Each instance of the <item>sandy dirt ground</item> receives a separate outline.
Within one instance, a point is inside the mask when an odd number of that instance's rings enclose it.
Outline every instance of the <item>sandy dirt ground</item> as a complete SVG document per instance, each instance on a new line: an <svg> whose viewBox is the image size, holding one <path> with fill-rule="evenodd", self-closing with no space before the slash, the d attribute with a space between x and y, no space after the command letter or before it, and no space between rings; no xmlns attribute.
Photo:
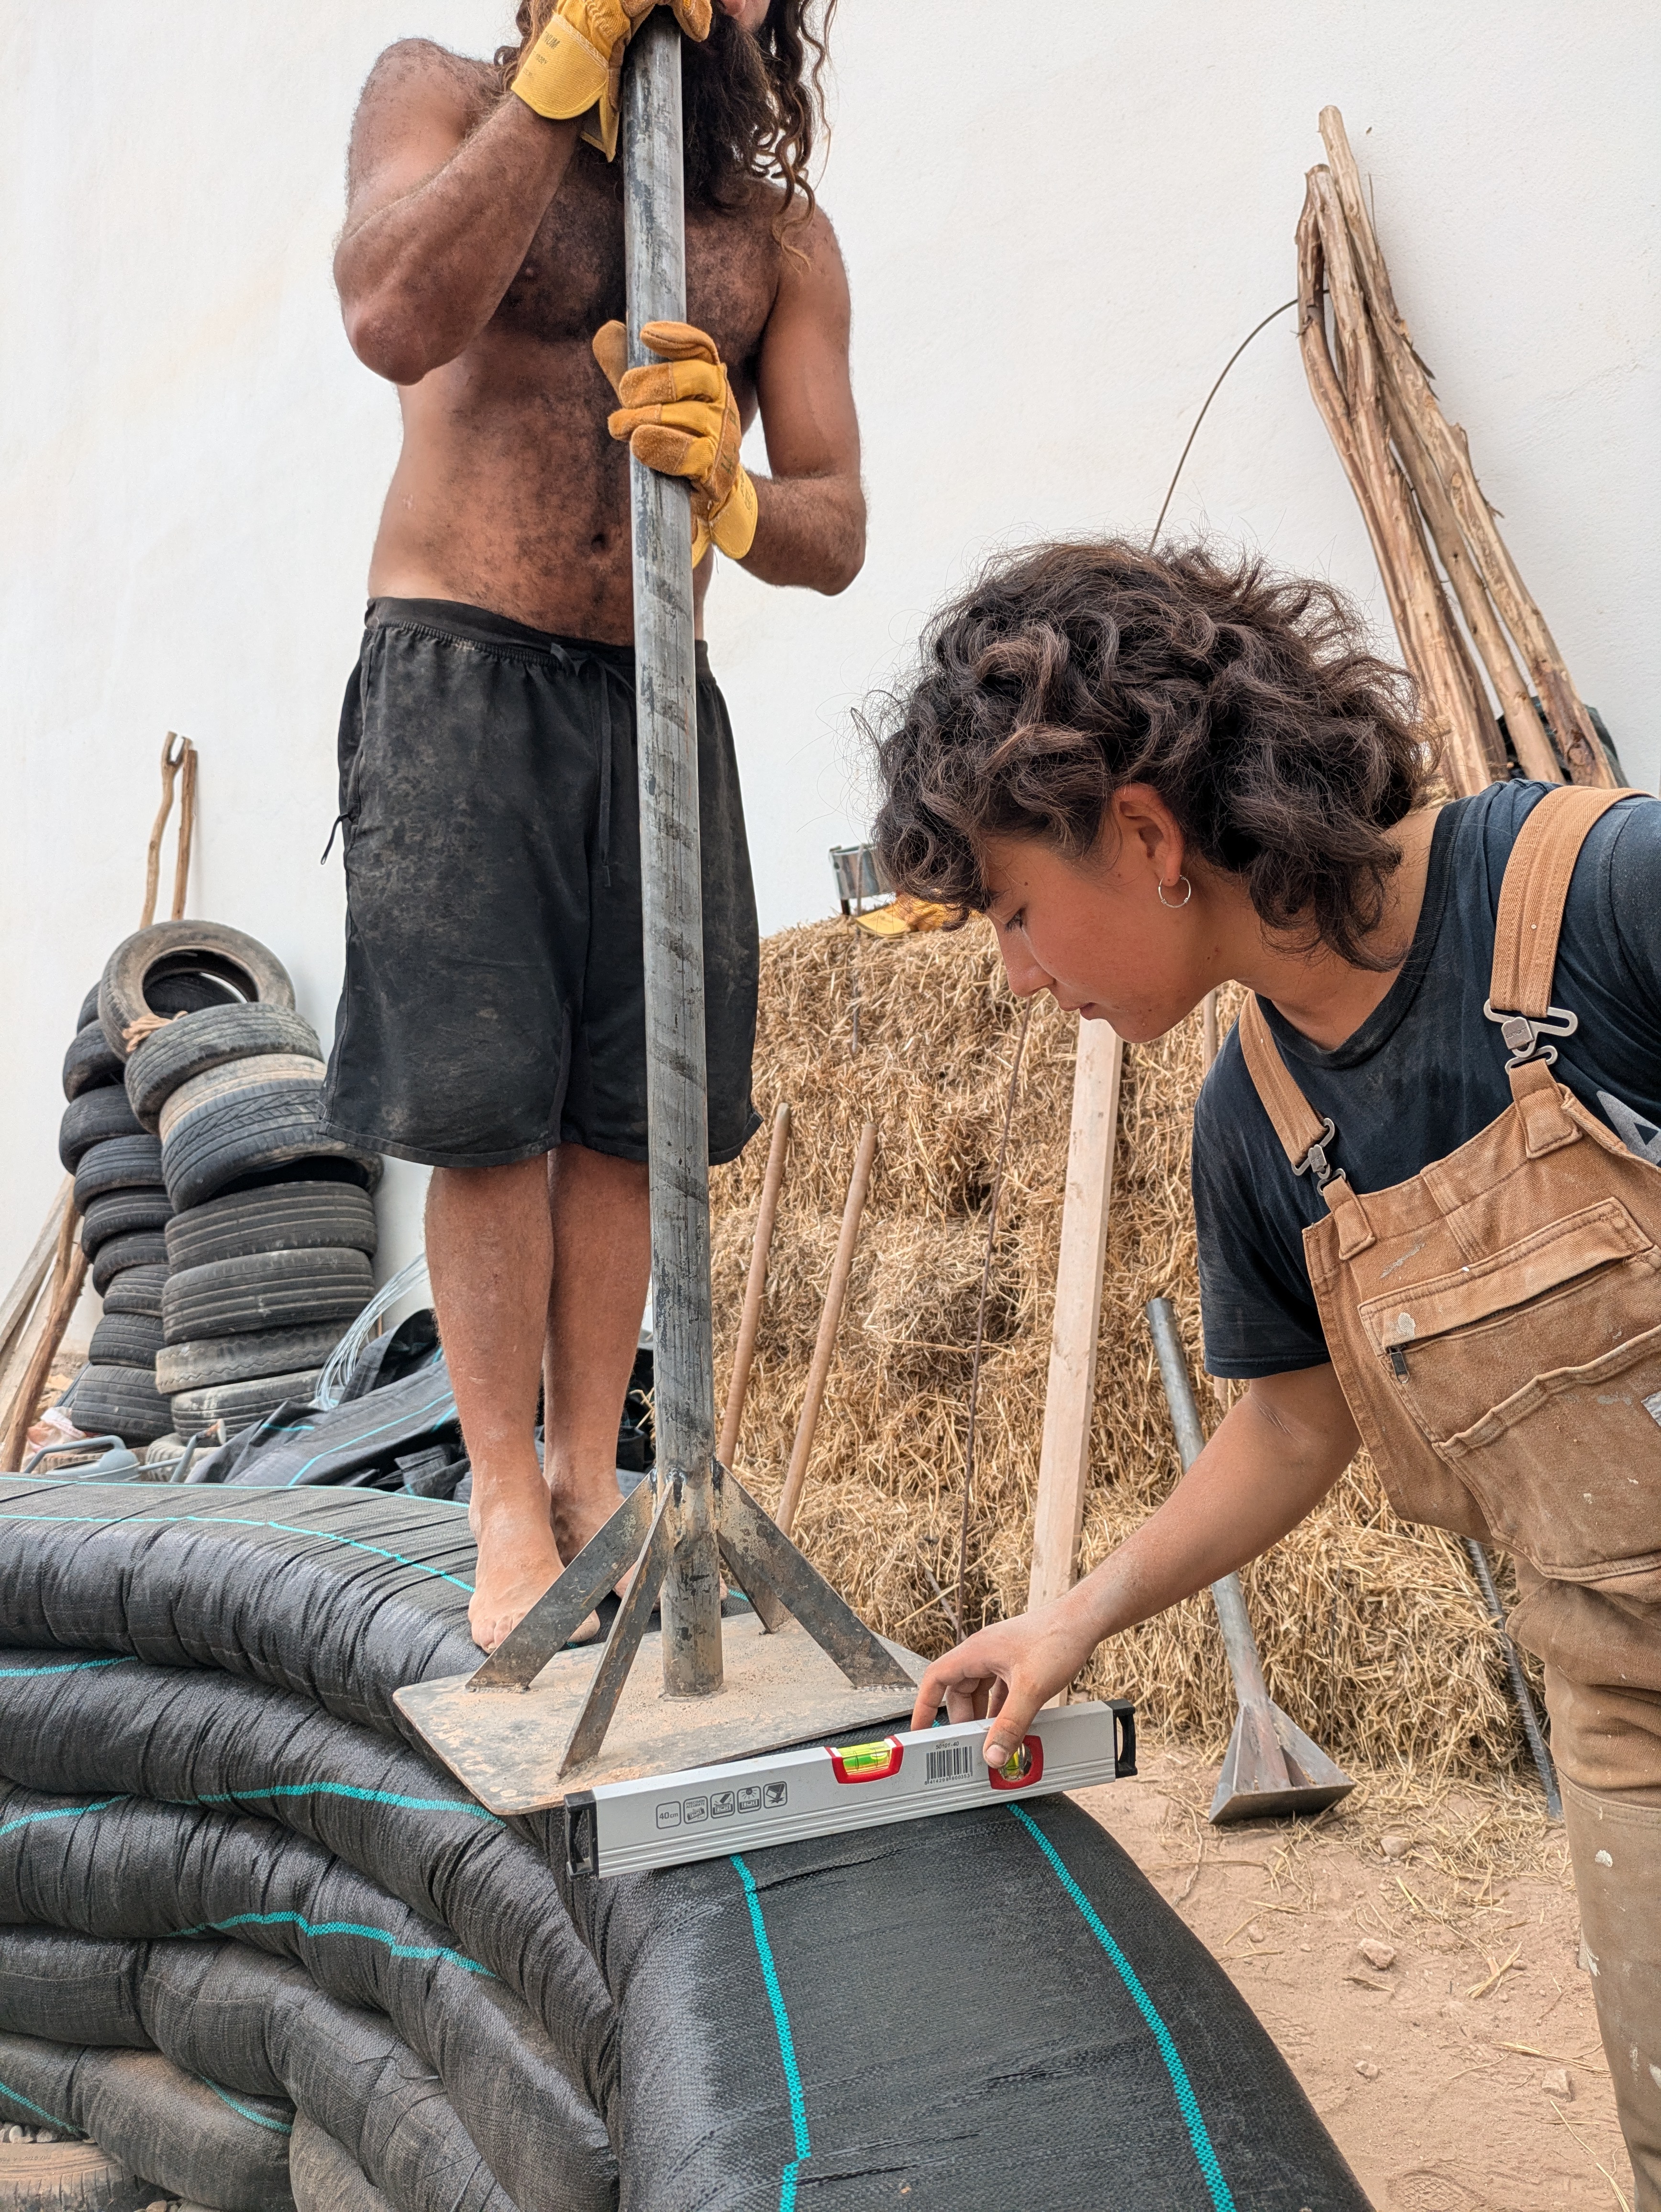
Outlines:
<svg viewBox="0 0 1661 2212"><path fill-rule="evenodd" d="M1379 2212L1568 2212L1629 2206L1633 2188L1598 2039L1588 1975L1579 1970L1579 1930L1561 1832L1546 1827L1538 1790L1437 1791L1372 1782L1314 1822L1250 1824L1214 1831L1203 1819L1218 1770L1181 1751L1146 1747L1138 1779L1079 1794L1226 1969L1287 2058Z"/></svg>

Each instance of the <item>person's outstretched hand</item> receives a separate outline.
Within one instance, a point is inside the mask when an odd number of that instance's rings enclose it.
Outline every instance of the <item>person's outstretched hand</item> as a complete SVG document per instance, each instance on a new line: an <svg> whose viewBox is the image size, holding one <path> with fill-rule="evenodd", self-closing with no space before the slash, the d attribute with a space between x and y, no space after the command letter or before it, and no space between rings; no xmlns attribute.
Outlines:
<svg viewBox="0 0 1661 2212"><path fill-rule="evenodd" d="M983 1629L929 1666L919 1687L911 1722L914 1730L930 1727L941 1704L952 1723L991 1717L995 1722L984 1741L983 1754L989 1766L1002 1767L1019 1746L1038 1710L1074 1680L1092 1652L1098 1638L1070 1595L1037 1611Z"/></svg>

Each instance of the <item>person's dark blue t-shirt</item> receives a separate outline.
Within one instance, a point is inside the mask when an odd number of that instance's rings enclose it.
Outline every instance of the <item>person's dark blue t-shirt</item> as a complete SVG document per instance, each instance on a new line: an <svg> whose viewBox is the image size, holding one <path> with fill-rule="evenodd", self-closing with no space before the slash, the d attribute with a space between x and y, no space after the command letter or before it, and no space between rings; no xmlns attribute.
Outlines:
<svg viewBox="0 0 1661 2212"><path fill-rule="evenodd" d="M1434 827L1422 910L1407 961L1384 1000L1360 1027L1333 1051L1318 1048L1264 1001L1264 1014L1288 1068L1314 1111L1335 1123L1332 1162L1362 1194L1401 1183L1475 1136L1512 1103L1500 1030L1485 1017L1502 876L1518 830L1550 786L1512 781L1445 806ZM1304 1259L1302 1230L1328 1212L1312 1177L1294 1175L1247 1070L1237 1033L1230 1033L1196 1103L1192 1164L1207 1370L1216 1376L1250 1378L1319 1364L1329 1358ZM1661 1165L1661 801L1639 798L1616 805L1595 824L1582 848L1567 898L1550 1002L1579 1016L1579 1030L1557 1043L1556 1076L1635 1152Z"/></svg>

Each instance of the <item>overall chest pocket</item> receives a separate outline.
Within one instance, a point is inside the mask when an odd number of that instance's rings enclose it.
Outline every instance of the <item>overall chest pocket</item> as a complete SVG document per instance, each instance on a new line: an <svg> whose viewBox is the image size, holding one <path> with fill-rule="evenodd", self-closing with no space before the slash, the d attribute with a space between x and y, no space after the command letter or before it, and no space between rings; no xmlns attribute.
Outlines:
<svg viewBox="0 0 1661 2212"><path fill-rule="evenodd" d="M1360 1306L1360 1319L1405 1414L1476 1498L1493 1533L1549 1575L1651 1595L1661 1589L1661 1251L1619 1200L1607 1200L1557 1221L1487 1258Z"/></svg>

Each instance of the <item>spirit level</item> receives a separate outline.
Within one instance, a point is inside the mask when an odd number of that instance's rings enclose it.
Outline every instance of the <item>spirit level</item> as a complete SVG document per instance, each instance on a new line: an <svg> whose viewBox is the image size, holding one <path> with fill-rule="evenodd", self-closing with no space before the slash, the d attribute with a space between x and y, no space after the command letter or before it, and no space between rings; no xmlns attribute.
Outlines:
<svg viewBox="0 0 1661 2212"><path fill-rule="evenodd" d="M790 1750L759 1758L603 1784L565 1799L568 1860L572 1872L606 1876L675 1865L862 1827L983 1808L1004 1796L1053 1794L1135 1774L1134 1709L1127 1700L1080 1703L1040 1711L1020 1747L1000 1771L988 1768L982 1753L989 1723L979 1720L895 1734L874 1741Z"/></svg>

